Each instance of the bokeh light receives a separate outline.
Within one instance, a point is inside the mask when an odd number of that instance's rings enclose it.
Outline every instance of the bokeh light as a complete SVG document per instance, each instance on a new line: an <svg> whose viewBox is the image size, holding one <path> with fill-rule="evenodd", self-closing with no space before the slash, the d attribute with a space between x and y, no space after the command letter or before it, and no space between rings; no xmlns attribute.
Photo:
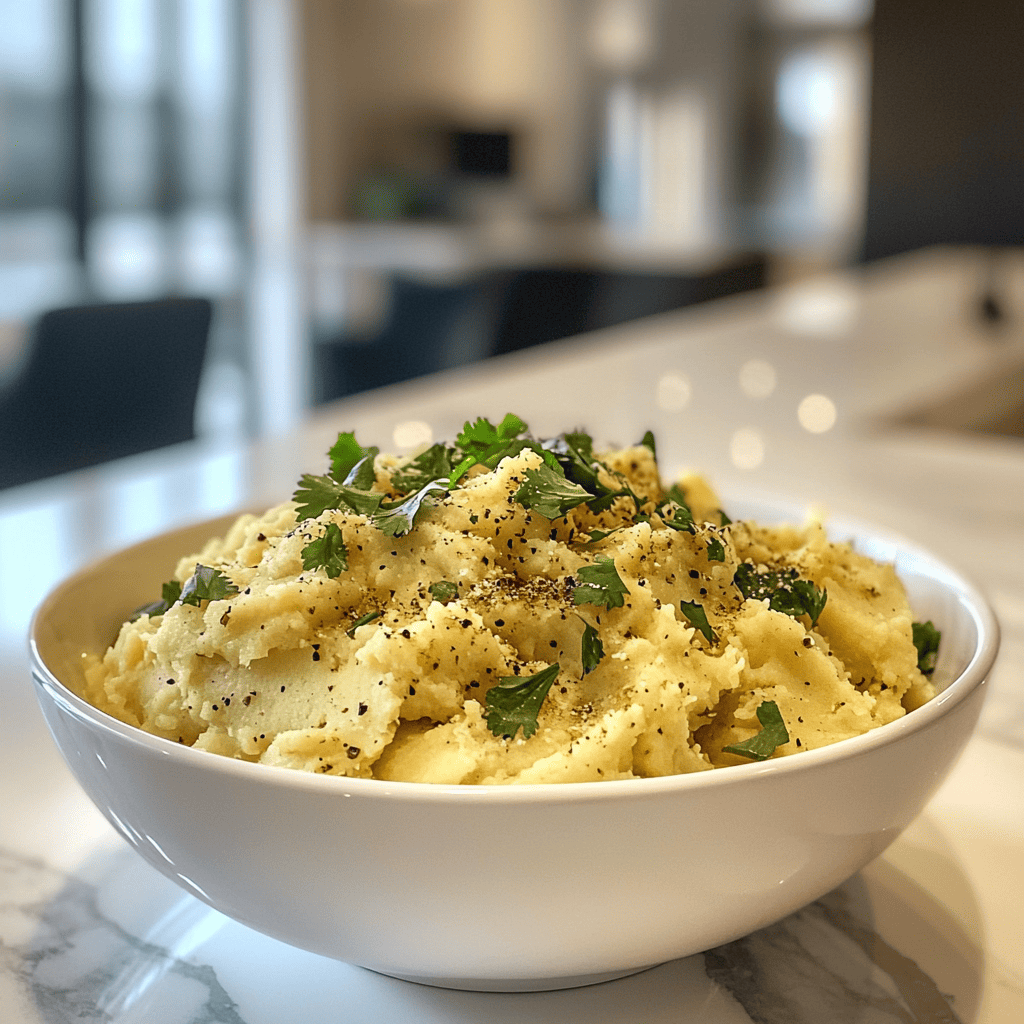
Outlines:
<svg viewBox="0 0 1024 1024"><path fill-rule="evenodd" d="M752 470L760 466L764 460L765 450L764 442L759 432L751 428L740 428L733 434L730 444L730 460L736 468L744 470Z"/></svg>
<svg viewBox="0 0 1024 1024"><path fill-rule="evenodd" d="M837 409L834 402L827 396L820 394L810 394L803 399L798 406L797 415L801 426L810 433L819 434L827 432L835 425L837 418Z"/></svg>
<svg viewBox="0 0 1024 1024"><path fill-rule="evenodd" d="M434 436L432 427L427 422L416 420L399 422L394 428L392 437L395 446L400 449L410 449L431 444Z"/></svg>
<svg viewBox="0 0 1024 1024"><path fill-rule="evenodd" d="M689 404L692 394L692 384L686 375L676 372L667 372L658 379L656 391L656 403L659 409L666 411L677 411L683 409Z"/></svg>
<svg viewBox="0 0 1024 1024"><path fill-rule="evenodd" d="M750 359L741 366L739 373L739 385L744 394L749 398L762 399L770 396L775 389L777 381L777 374L773 365L764 360L758 359Z"/></svg>

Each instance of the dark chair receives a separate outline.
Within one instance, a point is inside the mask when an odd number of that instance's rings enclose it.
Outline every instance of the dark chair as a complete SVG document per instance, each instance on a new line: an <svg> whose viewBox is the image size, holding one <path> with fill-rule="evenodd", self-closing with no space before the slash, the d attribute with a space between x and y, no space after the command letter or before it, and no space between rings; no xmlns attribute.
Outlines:
<svg viewBox="0 0 1024 1024"><path fill-rule="evenodd" d="M322 402L438 372L486 354L483 343L474 339L482 330L481 294L476 281L440 285L396 275L391 284L391 314L380 333L372 338L351 340L340 338L321 344L314 354L315 401ZM469 344L459 345L459 336L467 331L472 337Z"/></svg>
<svg viewBox="0 0 1024 1024"><path fill-rule="evenodd" d="M208 339L213 306L208 299L183 298L59 309L44 313L34 329L24 370L0 395L0 487L9 487L192 439L194 435L194 410Z"/></svg>

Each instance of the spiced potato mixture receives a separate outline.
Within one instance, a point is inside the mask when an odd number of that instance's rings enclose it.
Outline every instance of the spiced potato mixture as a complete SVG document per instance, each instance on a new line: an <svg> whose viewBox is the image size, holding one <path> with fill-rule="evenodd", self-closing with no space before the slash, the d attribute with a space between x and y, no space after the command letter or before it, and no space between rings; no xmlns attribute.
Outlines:
<svg viewBox="0 0 1024 1024"><path fill-rule="evenodd" d="M292 501L238 520L228 533L182 559L159 599L123 626L113 646L87 668L84 697L115 717L159 736L231 757L323 773L434 783L492 784L596 781L699 771L816 748L894 721L930 698L937 632L915 620L895 571L828 539L820 522L780 527L730 521L708 484L694 476L667 487L659 475L653 440L598 455L583 432L539 441L511 414L496 426L483 419L468 424L456 441L401 459L361 447L352 434L340 435L325 476L304 476Z"/></svg>

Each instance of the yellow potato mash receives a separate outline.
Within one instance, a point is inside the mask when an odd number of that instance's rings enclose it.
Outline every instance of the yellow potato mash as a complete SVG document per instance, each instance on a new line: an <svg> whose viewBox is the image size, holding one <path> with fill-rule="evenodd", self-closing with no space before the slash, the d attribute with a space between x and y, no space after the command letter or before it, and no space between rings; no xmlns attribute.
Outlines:
<svg viewBox="0 0 1024 1024"><path fill-rule="evenodd" d="M797 753L857 735L898 718L932 697L927 651L895 570L828 540L820 522L781 527L729 521L711 487L695 476L668 487L660 479L652 440L596 455L585 433L538 441L511 415L497 426L477 419L455 441L403 459L360 447L352 434L339 436L328 475L304 477L294 499L257 516L243 515L227 533L181 561L163 597L122 627L112 647L88 666L83 696L102 710L158 736L226 756L319 773L446 784L510 784L594 781L686 773Z"/></svg>

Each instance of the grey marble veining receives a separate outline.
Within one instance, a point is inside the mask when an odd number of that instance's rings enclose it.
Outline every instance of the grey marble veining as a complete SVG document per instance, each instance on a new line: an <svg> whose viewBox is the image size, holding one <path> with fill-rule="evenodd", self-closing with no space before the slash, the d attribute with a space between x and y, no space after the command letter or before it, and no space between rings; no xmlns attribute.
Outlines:
<svg viewBox="0 0 1024 1024"><path fill-rule="evenodd" d="M210 967L183 961L167 950L129 934L100 911L95 886L49 869L46 865L0 850L0 984L19 1000L27 1015L24 1020L46 1024L125 1024L158 1020L162 1024L246 1024Z"/></svg>
<svg viewBox="0 0 1024 1024"><path fill-rule="evenodd" d="M806 1024L827 1021L831 1024L961 1024L948 999L916 964L891 946L853 912L849 887L841 887L821 900L760 931L704 954L708 976L731 992L755 1024Z"/></svg>
<svg viewBox="0 0 1024 1024"><path fill-rule="evenodd" d="M686 961L594 989L520 996L477 993L444 993L341 967L339 987L355 978L361 1004L398 1008L403 1021L483 1019L517 1022L607 1021L622 1024L696 1020L718 1024L962 1024L949 1000L917 965L874 933L862 887L856 878L827 897L765 929ZM264 1024L250 991L231 993L228 988L241 982L255 990L282 984L303 988L304 954L291 950L289 978L274 977L272 941L253 935L252 976L234 971L232 983L222 984L214 967L204 961L204 942L218 931L220 916L188 897L160 906L137 937L103 910L109 884L96 885L0 849L0 1019L13 1024ZM321 958L311 958L310 978L322 976ZM243 944L250 933L233 924ZM125 871L114 865L123 890ZM136 909L146 911L141 895Z"/></svg>

